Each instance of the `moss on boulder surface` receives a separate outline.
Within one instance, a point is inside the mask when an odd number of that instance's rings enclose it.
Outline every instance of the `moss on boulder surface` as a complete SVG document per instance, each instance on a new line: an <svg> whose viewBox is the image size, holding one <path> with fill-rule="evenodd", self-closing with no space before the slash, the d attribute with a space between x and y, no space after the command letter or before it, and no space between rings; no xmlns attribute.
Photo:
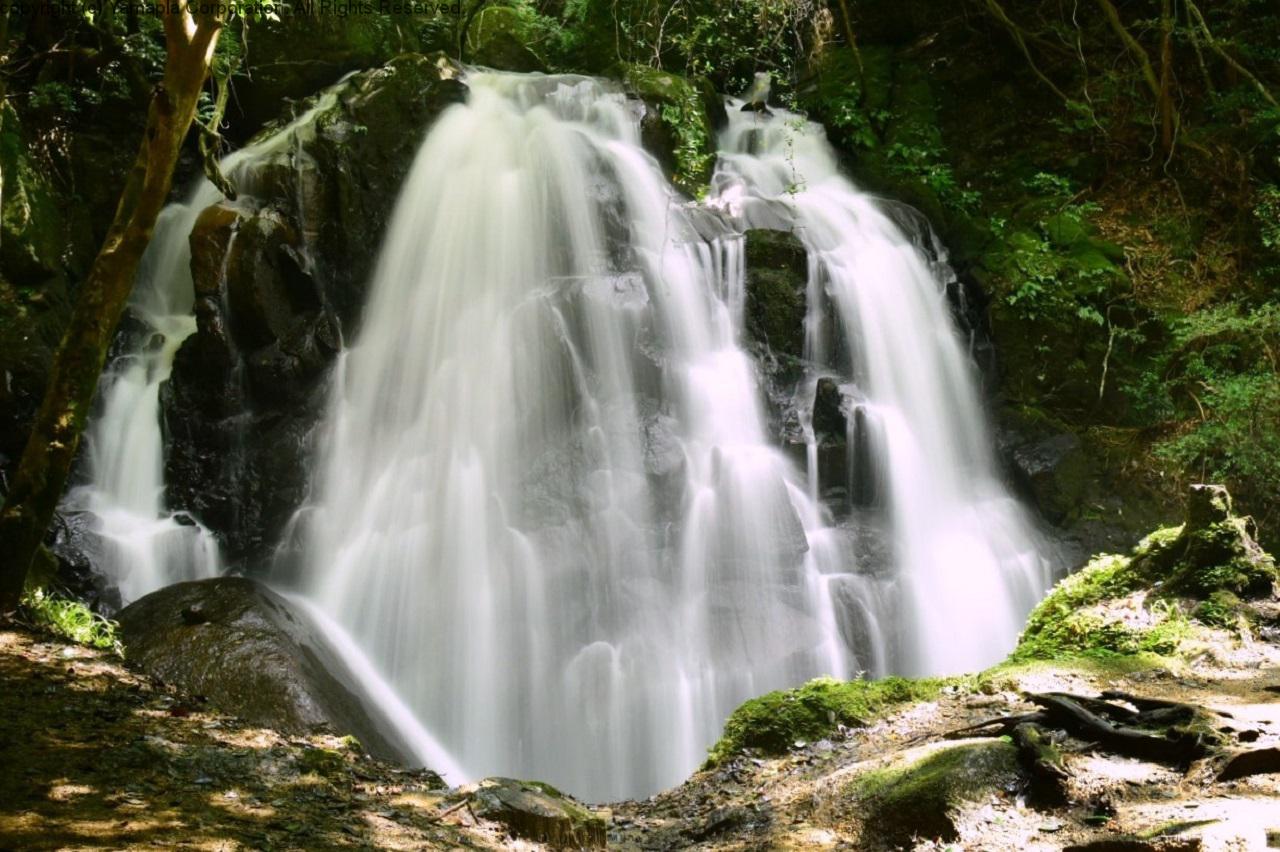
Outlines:
<svg viewBox="0 0 1280 852"><path fill-rule="evenodd" d="M704 194L714 169L716 154L715 132L719 117L724 113L723 103L706 80L687 78L643 65L624 65L616 66L611 75L623 80L628 91L644 103L645 112L641 119L641 135L643 144L657 159L670 180L680 189L693 198Z"/></svg>
<svg viewBox="0 0 1280 852"><path fill-rule="evenodd" d="M750 339L768 346L774 354L799 358L803 356L804 328L808 266L806 248L794 234L787 231L753 229L745 232L746 306L746 330Z"/></svg>
<svg viewBox="0 0 1280 852"><path fill-rule="evenodd" d="M502 823L514 836L560 848L570 849L605 848L607 840L607 820L548 784L540 782L525 782L508 778L492 777L462 788L462 792L471 796L471 810L476 816Z"/></svg>
<svg viewBox="0 0 1280 852"><path fill-rule="evenodd" d="M872 716L901 703L930 700L937 695L945 681L933 679L914 680L890 676L881 680L838 681L830 678L818 678L796 689L776 691L745 702L727 720L722 738L710 749L705 769L719 765L745 749L755 749L765 754L783 754L798 741L810 741L827 737L840 726L862 726Z"/></svg>
<svg viewBox="0 0 1280 852"><path fill-rule="evenodd" d="M1275 561L1255 541L1249 520L1232 514L1230 497L1222 486L1198 485L1192 488L1185 525L1161 529L1147 537L1129 555L1105 554L1096 557L1080 571L1061 581L1031 613L1012 661L1043 660L1073 656L1131 655L1146 652L1164 655L1173 654L1196 629L1188 614L1204 625L1222 627L1236 624L1245 599L1272 596L1277 576Z"/></svg>
<svg viewBox="0 0 1280 852"><path fill-rule="evenodd" d="M1023 782L1016 747L1001 740L986 740L941 747L930 746L907 752L887 767L862 774L850 784L848 793L866 802L868 835L890 847L911 843L916 838L954 840L959 836L952 814L964 803L984 799L994 791L1011 789Z"/></svg>

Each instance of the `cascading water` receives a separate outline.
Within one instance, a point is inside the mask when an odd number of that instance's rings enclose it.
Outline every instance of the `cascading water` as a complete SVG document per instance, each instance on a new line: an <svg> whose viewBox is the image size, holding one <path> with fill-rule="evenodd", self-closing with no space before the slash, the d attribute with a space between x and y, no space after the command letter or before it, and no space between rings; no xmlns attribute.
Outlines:
<svg viewBox="0 0 1280 852"><path fill-rule="evenodd" d="M70 490L63 502L64 512L89 512L101 543L97 567L117 588L124 604L172 582L216 575L220 569L217 543L205 529L189 521L183 523L167 510L164 497L163 444L159 407L159 387L169 377L178 347L196 330L188 237L199 213L222 197L211 184L203 180L185 203L172 203L161 212L150 244L142 259L128 310L138 326L131 336L132 348L115 359L99 384L100 412L85 435L88 481Z"/></svg>
<svg viewBox="0 0 1280 852"><path fill-rule="evenodd" d="M841 639L827 579L840 570L838 546L809 547L824 523L800 476L768 441L752 363L740 347L729 295L741 286L741 239L702 240L640 143L633 103L594 79L471 74L469 102L443 113L423 145L394 212L359 335L337 370L316 505L308 511L310 594L356 636L408 703L470 773L540 777L596 800L649 793L678 781L695 767L728 713L745 698L823 674L846 675L861 666Z"/></svg>
<svg viewBox="0 0 1280 852"><path fill-rule="evenodd" d="M142 259L128 309L136 327L129 336L130 348L117 357L103 376L99 391L99 410L85 437L87 475L83 483L69 490L62 504L65 513L87 512L101 544L96 567L116 586L124 604L168 584L220 574L222 569L217 541L210 532L187 515L170 513L165 501L164 452L159 400L160 385L169 378L178 348L196 330L189 238L199 214L223 198L211 182L202 178L184 202L170 204L161 212L151 241ZM270 158L287 153L315 115L335 102L336 86L290 124L220 161L222 171L235 186L251 189L255 170Z"/></svg>
<svg viewBox="0 0 1280 852"><path fill-rule="evenodd" d="M894 567L903 589L897 620L903 630L893 669L911 675L975 671L1001 658L1012 647L1026 614L1047 588L1049 569L1045 545L1025 511L1000 483L972 366L950 314L944 287L949 270L943 260L935 261L871 198L842 177L822 128L782 109L769 116L743 111L735 100L722 139L714 203L728 209L745 227L793 227L813 259L807 295L805 354L814 371L839 374L851 403L850 428L861 422L864 435L849 434L849 446L865 440L876 470L850 472L882 482L894 544Z"/></svg>
<svg viewBox="0 0 1280 852"><path fill-rule="evenodd" d="M299 515L307 529L308 594L353 634L410 706L470 773L544 778L593 800L643 795L679 781L697 765L729 712L747 697L829 673L951 670L991 663L1011 646L1017 623L1044 587L1043 567L1029 525L996 480L969 363L927 259L870 199L840 178L821 131L784 113L771 118L736 112L726 133L713 214L680 203L638 141L638 115L622 94L588 78L474 73L468 102L443 114L420 150L386 237L360 334L337 369L314 505ZM853 571L851 531L833 525L801 474L769 442L755 367L740 345L743 282L741 230L770 216L795 225L814 257L807 348L817 370L844 370L884 439L876 447L888 489L897 569L879 580ZM824 320L828 300L850 345L843 361Z"/></svg>

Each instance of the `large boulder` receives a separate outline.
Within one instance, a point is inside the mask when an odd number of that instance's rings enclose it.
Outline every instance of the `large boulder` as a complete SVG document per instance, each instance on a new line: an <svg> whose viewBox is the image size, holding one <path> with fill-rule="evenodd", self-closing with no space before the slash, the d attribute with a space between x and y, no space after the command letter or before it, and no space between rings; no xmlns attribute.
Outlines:
<svg viewBox="0 0 1280 852"><path fill-rule="evenodd" d="M356 326L374 262L397 195L427 128L442 110L466 96L453 66L442 56L404 55L377 69L356 75L329 94L307 128L244 171L231 173L240 195L203 211L190 236L198 329L178 352L170 381L162 389L161 400L169 450L165 463L170 505L190 512L220 536L232 564L251 564L265 557L306 495L312 434L323 413L325 376L344 339Z"/></svg>
<svg viewBox="0 0 1280 852"><path fill-rule="evenodd" d="M1013 656L1014 660L1059 659L1081 656L1109 656L1148 653L1173 656L1201 647L1206 637L1201 627L1235 629L1259 616L1249 602L1274 597L1278 575L1275 560L1258 545L1251 519L1232 514L1230 497L1222 486L1198 485L1192 487L1185 524L1155 531L1127 555L1103 554L1061 582L1033 609ZM1188 622L1189 613L1200 626Z"/></svg>
<svg viewBox="0 0 1280 852"><path fill-rule="evenodd" d="M1008 448L1007 457L1011 464L1017 482L1025 494L1030 496L1044 518L1057 525L1065 524L1081 511L1090 487L1097 475L1093 461L1083 449L1080 439L1073 433L1063 432L1035 440L1017 442Z"/></svg>
<svg viewBox="0 0 1280 852"><path fill-rule="evenodd" d="M475 16L467 33L467 44L470 49L466 59L480 65L500 70L523 72L544 72L548 70L546 61L534 48L537 37L526 23L526 18L514 7L492 6L483 9Z"/></svg>
<svg viewBox="0 0 1280 852"><path fill-rule="evenodd" d="M152 593L127 606L117 615L128 660L149 674L192 695L203 696L215 707L252 723L299 735L324 727L356 737L369 753L380 758L408 764L416 763L411 747L395 734L394 728L362 691L358 680L309 618L286 599L257 582L244 578L227 577L176 584Z"/></svg>

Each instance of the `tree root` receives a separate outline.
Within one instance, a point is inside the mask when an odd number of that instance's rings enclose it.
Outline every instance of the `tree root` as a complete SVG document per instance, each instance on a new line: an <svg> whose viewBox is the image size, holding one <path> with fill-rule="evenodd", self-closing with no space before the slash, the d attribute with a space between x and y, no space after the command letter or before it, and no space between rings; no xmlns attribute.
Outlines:
<svg viewBox="0 0 1280 852"><path fill-rule="evenodd" d="M1047 757L1042 750L1044 743L1052 744L1048 731L1058 730L1110 752L1160 763L1186 767L1197 760L1222 755L1227 744L1227 735L1218 729L1219 713L1198 706L1113 692L1105 693L1099 698L1057 692L1026 694L1026 699L1040 708L1038 712L993 718L949 733L948 738L959 736L1012 736L1021 751L1026 751L1033 767L1059 783L1065 779L1065 766L1059 753L1056 760Z"/></svg>

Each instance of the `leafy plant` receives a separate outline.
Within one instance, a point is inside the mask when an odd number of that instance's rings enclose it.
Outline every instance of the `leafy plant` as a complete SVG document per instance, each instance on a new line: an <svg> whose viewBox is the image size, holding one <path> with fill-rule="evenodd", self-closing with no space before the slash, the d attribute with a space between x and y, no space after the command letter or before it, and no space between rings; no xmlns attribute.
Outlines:
<svg viewBox="0 0 1280 852"><path fill-rule="evenodd" d="M79 644L103 650L109 650L123 657L123 647L117 635L117 623L94 612L83 603L39 588L23 597L22 605L23 609L34 625Z"/></svg>

